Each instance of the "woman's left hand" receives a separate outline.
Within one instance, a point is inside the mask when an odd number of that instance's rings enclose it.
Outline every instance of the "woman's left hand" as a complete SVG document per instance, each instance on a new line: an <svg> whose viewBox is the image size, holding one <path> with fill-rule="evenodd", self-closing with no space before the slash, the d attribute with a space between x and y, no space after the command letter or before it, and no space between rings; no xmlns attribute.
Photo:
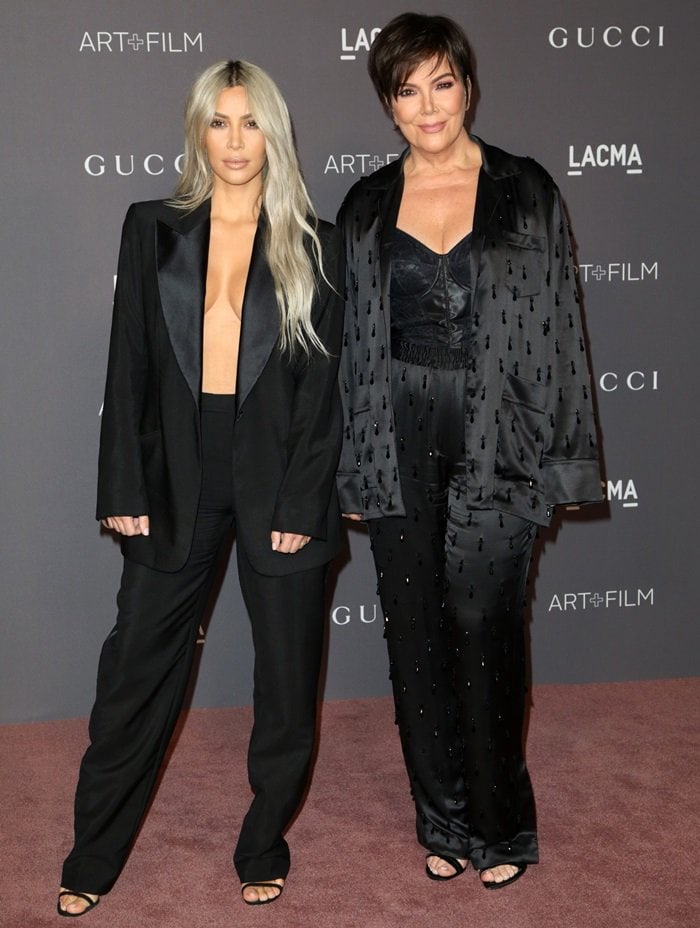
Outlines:
<svg viewBox="0 0 700 928"><path fill-rule="evenodd" d="M296 553L308 544L310 540L310 536L286 532L272 531L271 536L272 550L287 554L292 554Z"/></svg>

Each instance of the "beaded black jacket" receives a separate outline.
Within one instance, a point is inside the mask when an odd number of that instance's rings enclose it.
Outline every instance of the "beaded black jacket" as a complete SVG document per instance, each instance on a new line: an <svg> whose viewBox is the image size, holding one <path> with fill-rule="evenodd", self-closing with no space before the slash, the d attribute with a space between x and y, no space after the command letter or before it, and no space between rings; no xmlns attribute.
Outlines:
<svg viewBox="0 0 700 928"><path fill-rule="evenodd" d="M468 507L475 509L497 509L548 525L555 504L591 502L602 499L592 395L569 232L558 189L549 174L532 159L514 156L473 137L481 147L483 163L478 182L470 259L473 298L468 350L465 435ZM390 377L390 289L389 232L394 228L403 192L403 157L355 183L337 215L346 253L346 301L344 339L339 376L344 412L344 438L338 477L341 511L361 513L365 519L405 514L398 472Z"/></svg>

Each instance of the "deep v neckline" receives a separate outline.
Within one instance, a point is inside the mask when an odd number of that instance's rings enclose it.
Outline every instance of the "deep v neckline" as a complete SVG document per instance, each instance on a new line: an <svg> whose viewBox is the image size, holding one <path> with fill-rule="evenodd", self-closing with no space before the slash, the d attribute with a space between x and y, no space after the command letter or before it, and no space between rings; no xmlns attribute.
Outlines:
<svg viewBox="0 0 700 928"><path fill-rule="evenodd" d="M439 258L444 258L449 256L472 236L472 229L458 241L449 249L445 252L438 252L434 250L429 246L418 238L397 226L395 228L397 232L405 236L418 245L433 256Z"/></svg>

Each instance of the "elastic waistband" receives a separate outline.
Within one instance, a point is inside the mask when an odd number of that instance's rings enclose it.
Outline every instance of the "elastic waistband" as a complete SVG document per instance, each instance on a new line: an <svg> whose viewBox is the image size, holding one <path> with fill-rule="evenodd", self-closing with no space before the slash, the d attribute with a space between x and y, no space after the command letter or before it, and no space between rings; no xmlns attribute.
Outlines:
<svg viewBox="0 0 700 928"><path fill-rule="evenodd" d="M468 359L468 351L466 346L458 346L454 347L442 345L419 344L399 339L391 342L392 359L420 366L448 370L462 369L467 367Z"/></svg>
<svg viewBox="0 0 700 928"><path fill-rule="evenodd" d="M236 404L236 398L235 394L216 394L201 392L201 412L214 412L231 413L235 412Z"/></svg>

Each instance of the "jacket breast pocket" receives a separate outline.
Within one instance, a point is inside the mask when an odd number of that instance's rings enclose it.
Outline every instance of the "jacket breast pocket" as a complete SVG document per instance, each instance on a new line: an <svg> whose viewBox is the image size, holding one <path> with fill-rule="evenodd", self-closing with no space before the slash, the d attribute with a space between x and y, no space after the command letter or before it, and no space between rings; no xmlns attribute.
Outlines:
<svg viewBox="0 0 700 928"><path fill-rule="evenodd" d="M503 264L501 269L506 287L515 299L533 296L539 293L543 286L546 273L545 260L545 245L546 241L544 237L504 230L502 234L503 250Z"/></svg>
<svg viewBox="0 0 700 928"><path fill-rule="evenodd" d="M536 492L541 491L541 461L543 445L543 432L547 387L543 384L530 382L507 373L503 391L499 419L495 474L499 480L528 487Z"/></svg>

